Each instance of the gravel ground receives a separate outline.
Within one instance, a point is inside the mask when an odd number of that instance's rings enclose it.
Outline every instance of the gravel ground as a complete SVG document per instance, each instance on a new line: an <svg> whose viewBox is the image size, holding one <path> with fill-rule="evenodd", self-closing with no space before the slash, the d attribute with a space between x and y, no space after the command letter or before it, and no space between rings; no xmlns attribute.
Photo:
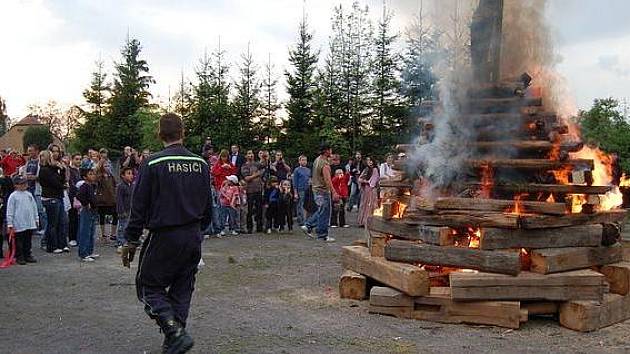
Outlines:
<svg viewBox="0 0 630 354"><path fill-rule="evenodd" d="M332 230L338 242L329 244L308 240L297 230L291 234L247 235L206 240L203 245L203 258L207 265L199 272L188 329L197 341L193 353L474 353L498 352L505 353L630 353L630 320L594 333L582 334L562 328L552 319L532 319L517 330L480 326L448 325L367 314L367 303L338 299L337 280L340 273L340 248L363 235L362 229L354 228ZM162 337L153 322L148 319L136 298L133 284L135 268L129 270L121 266L114 248L101 244L98 251L103 257L91 264L80 263L74 249L72 254L51 255L35 250L39 263L0 270L0 353L159 353Z"/></svg>

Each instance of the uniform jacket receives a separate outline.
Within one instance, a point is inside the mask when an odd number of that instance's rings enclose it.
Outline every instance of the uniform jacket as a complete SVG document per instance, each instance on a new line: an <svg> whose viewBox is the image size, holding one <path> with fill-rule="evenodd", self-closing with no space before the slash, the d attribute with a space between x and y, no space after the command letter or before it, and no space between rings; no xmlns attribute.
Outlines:
<svg viewBox="0 0 630 354"><path fill-rule="evenodd" d="M212 209L212 202L210 196L210 183L208 166L205 160L189 151L179 144L175 144L167 147L161 151L152 155L141 165L132 197L131 215L125 233L126 239L137 243L144 227L153 231L200 224L200 229L205 229L209 223Z"/></svg>

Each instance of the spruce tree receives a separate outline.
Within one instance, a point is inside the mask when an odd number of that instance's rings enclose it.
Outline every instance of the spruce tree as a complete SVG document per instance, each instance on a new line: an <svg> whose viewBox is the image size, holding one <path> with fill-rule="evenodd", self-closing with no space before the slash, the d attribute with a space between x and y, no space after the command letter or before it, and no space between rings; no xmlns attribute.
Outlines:
<svg viewBox="0 0 630 354"><path fill-rule="evenodd" d="M229 100L230 91L229 74L229 65L226 58L226 53L222 48L219 40L219 47L212 53L213 60L210 72L210 106L211 118L209 126L203 126L204 136L211 136L216 146L227 148L230 144L239 143L231 134L235 124L231 104Z"/></svg>
<svg viewBox="0 0 630 354"><path fill-rule="evenodd" d="M234 121L231 136L231 143L236 143L244 145L244 147L252 147L259 144L254 141L253 123L255 119L257 122L261 113L261 108L260 93L261 83L258 78L257 67L253 60L252 54L248 45L247 51L241 55L242 61L239 68L240 79L235 83L236 95L233 102L234 110Z"/></svg>
<svg viewBox="0 0 630 354"><path fill-rule="evenodd" d="M287 83L287 91L290 96L287 106L288 117L285 123L286 139L292 141L298 141L303 134L311 131L312 126L315 82L314 78L319 52L312 48L313 35L309 30L306 16L303 16L299 26L298 39L297 43L289 51L289 60L291 68L285 72Z"/></svg>
<svg viewBox="0 0 630 354"><path fill-rule="evenodd" d="M8 119L6 103L4 99L0 96L0 136L4 135L7 132L8 128L8 123L9 119Z"/></svg>
<svg viewBox="0 0 630 354"><path fill-rule="evenodd" d="M100 60L96 60L96 70L92 74L90 85L83 93L88 109L81 111L82 124L77 127L74 132L73 148L77 151L83 152L92 147L93 148L104 146L104 138L108 133L106 129L105 114L111 89L107 81L107 75L104 71L104 63Z"/></svg>
<svg viewBox="0 0 630 354"><path fill-rule="evenodd" d="M187 122L186 144L190 149L195 150L200 149L205 138L209 132L209 128L212 123L212 109L211 105L212 99L212 64L209 56L205 52L204 55L200 60L195 72L196 76L196 84L192 86L191 107L191 112L190 117Z"/></svg>
<svg viewBox="0 0 630 354"><path fill-rule="evenodd" d="M278 80L275 75L275 69L269 54L267 63L265 64L261 98L261 113L259 116L259 122L257 132L257 136L259 141L269 147L270 143L278 138L279 131L277 121L277 112L282 106L278 103L277 92L277 88Z"/></svg>
<svg viewBox="0 0 630 354"><path fill-rule="evenodd" d="M384 4L382 17L378 24L378 30L374 40L375 53L372 68L373 72L372 91L372 121L371 128L378 144L371 147L377 149L392 145L407 138L401 135L405 130L405 111L400 98L400 82L399 78L400 56L394 52L394 46L398 36L390 33L391 29L392 14Z"/></svg>
<svg viewBox="0 0 630 354"><path fill-rule="evenodd" d="M120 62L115 63L115 72L111 98L109 100L110 107L107 113L107 134L104 138L106 146L115 150L119 150L126 146L136 146L141 143L142 133L137 127L141 126L140 115L135 115L138 110L149 106L149 99L151 95L148 91L150 84L154 83L153 78L148 75L149 69L147 62L140 58L142 47L138 40L128 38L121 51L122 58Z"/></svg>

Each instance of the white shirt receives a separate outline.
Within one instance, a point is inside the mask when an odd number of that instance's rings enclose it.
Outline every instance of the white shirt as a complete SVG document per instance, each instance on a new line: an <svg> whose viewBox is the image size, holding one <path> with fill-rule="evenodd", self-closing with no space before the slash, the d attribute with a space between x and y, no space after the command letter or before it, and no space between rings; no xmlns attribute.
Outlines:
<svg viewBox="0 0 630 354"><path fill-rule="evenodd" d="M390 165L385 162L386 163L382 163L379 167L379 173L381 177L381 179L387 179L391 178L395 176L395 173L393 169Z"/></svg>

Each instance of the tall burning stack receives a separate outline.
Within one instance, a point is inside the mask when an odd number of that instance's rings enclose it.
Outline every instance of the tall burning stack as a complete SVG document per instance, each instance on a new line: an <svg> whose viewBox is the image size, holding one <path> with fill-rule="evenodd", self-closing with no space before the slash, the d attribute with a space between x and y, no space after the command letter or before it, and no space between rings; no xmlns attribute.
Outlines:
<svg viewBox="0 0 630 354"><path fill-rule="evenodd" d="M371 218L367 227L367 246L344 246L342 258L345 271L340 280L341 297L360 299L369 298L370 312L436 322L481 324L517 328L532 315L558 316L561 325L579 331L595 330L630 318L630 257L624 262L624 249L619 241L626 214L615 176L614 158L583 144L570 125L545 103L546 79L523 73L515 79L503 79L501 60L507 58L500 40L507 38L503 0L481 0L471 26L473 77L470 85L452 85L441 92L440 101L430 104L432 112L427 125L433 127L415 144L398 146L405 157L395 163L401 177L381 183L382 206Z"/></svg>

